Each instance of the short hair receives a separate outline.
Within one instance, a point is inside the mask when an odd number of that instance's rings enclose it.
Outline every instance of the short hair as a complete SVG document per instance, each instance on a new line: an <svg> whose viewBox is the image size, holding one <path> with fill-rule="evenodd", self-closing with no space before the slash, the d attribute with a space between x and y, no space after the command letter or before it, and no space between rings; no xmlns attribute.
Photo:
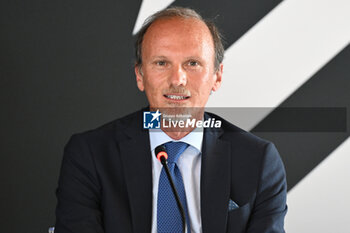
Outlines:
<svg viewBox="0 0 350 233"><path fill-rule="evenodd" d="M192 18L197 19L205 23L209 30L211 34L213 40L214 46L215 59L214 64L215 70L219 70L220 64L222 63L224 56L224 49L222 40L222 36L213 21L205 19L194 10L189 8L177 7L171 7L157 12L146 19L142 27L139 31L136 36L135 49L135 65L141 67L142 63L142 44L145 33L146 34L147 30L153 23L159 19L170 18L175 17L186 18Z"/></svg>

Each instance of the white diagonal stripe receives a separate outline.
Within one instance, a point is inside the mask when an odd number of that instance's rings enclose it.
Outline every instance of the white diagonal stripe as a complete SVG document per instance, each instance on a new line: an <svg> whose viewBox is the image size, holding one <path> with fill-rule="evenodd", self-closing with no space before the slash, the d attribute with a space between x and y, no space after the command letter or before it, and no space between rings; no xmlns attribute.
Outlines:
<svg viewBox="0 0 350 233"><path fill-rule="evenodd" d="M349 196L350 198L350 184L349 186L350 172L349 168L350 160L349 152L350 150L350 137L345 141L313 170L288 193L288 201L289 209L286 218L286 232L291 233L306 233L315 232L319 233L338 232L350 232L350 223L348 217L348 211L350 208Z"/></svg>
<svg viewBox="0 0 350 233"><path fill-rule="evenodd" d="M133 30L133 34L136 34L140 29L141 28L143 23L147 17L148 17L154 13L165 8L175 1L176 0L143 0L141 4L141 5L137 19Z"/></svg>
<svg viewBox="0 0 350 233"><path fill-rule="evenodd" d="M346 0L285 0L274 9L225 52L223 84L220 90L211 97L208 103L208 107L276 107L330 60L350 42L350 1ZM268 111L264 114L260 111L256 116L251 116L251 122L247 124L247 119L239 119L235 118L235 122L245 121L245 129L249 130L266 115L270 112ZM227 115L228 120L233 120Z"/></svg>

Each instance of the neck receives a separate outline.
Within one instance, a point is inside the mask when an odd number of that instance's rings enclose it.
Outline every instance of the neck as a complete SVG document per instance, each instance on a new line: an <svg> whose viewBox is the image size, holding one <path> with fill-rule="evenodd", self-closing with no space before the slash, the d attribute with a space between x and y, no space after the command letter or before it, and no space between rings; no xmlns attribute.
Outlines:
<svg viewBox="0 0 350 233"><path fill-rule="evenodd" d="M197 127L194 125L183 125L183 123L189 120L197 122L199 120L203 120L204 114L204 108L202 107L185 108L185 107L161 108L154 108L150 107L150 111L155 111L159 110L162 114L162 120L161 127L162 131L166 133L169 137L175 140L178 140L184 137L194 130Z"/></svg>
<svg viewBox="0 0 350 233"><path fill-rule="evenodd" d="M193 127L192 129L184 129L186 130L182 129L176 130L172 129L172 131L165 130L165 131L163 130L169 137L175 140L179 140L187 135L192 131L193 131ZM180 131L181 130L183 131Z"/></svg>

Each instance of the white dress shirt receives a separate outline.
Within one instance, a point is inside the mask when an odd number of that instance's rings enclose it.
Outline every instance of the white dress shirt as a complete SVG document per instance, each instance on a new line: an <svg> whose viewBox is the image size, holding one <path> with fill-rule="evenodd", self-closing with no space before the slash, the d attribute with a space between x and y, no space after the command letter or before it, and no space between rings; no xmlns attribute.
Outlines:
<svg viewBox="0 0 350 233"><path fill-rule="evenodd" d="M152 156L152 172L153 192L152 215L152 233L157 233L157 209L158 187L159 179L162 167L162 164L157 159L155 155L155 148L160 145L172 141L179 141L184 142L190 145L183 153L178 160L177 164L181 172L183 179L187 202L187 206L191 228L191 233L202 233L200 202L200 184L201 162L201 155L203 136L203 131L201 130L192 131L187 135L179 140L174 140L161 130L149 130L150 145Z"/></svg>

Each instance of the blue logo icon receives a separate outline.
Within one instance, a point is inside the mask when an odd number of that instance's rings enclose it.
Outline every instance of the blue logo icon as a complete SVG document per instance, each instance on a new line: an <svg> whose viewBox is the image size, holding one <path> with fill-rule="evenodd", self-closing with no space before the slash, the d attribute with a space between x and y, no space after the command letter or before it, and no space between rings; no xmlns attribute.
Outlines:
<svg viewBox="0 0 350 233"><path fill-rule="evenodd" d="M160 123L160 118L161 114L158 109L156 112L144 112L143 117L143 128L146 129L160 129L161 124Z"/></svg>

